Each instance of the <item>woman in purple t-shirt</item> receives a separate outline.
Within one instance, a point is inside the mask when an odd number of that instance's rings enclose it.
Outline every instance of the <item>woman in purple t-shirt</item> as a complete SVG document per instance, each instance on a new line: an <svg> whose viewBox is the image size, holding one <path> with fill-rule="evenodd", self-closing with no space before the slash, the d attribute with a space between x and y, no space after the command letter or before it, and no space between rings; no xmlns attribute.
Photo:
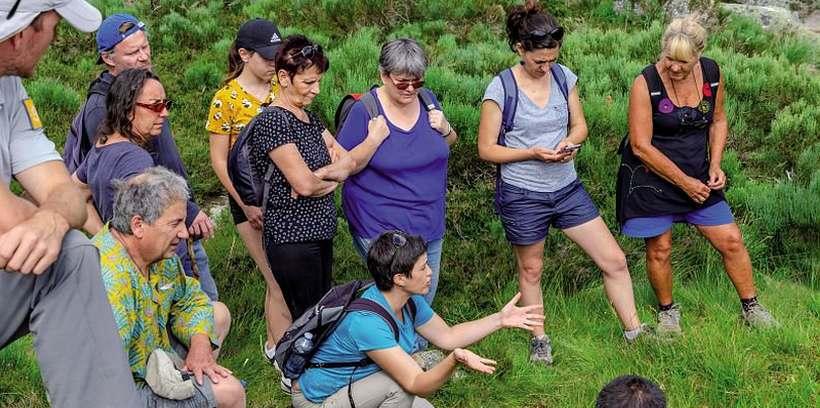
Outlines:
<svg viewBox="0 0 820 408"><path fill-rule="evenodd" d="M400 230L423 237L427 244L428 263L433 272L431 287L425 298L431 305L437 288L445 223L445 206L447 169L450 147L457 139L457 134L445 117L432 94L422 89L427 63L425 53L416 41L409 39L397 39L387 43L382 47L379 60L379 70L382 86L370 91L377 103L379 115L371 119L363 102L355 103L338 134L339 143L350 152L356 163L354 174L344 184L342 193L343 207L357 249L363 260L373 239L388 230ZM422 106L420 91L432 97L432 106Z"/></svg>
<svg viewBox="0 0 820 408"><path fill-rule="evenodd" d="M96 143L74 175L75 180L89 187L92 195L93 207L89 209L89 218L84 229L92 234L96 234L113 215L114 188L111 181L117 179L126 180L155 165L154 161L147 149L152 140L159 136L166 120L171 102L166 96L165 91L157 76L147 69L129 69L118 75L111 87L107 100L108 114L102 125Z"/></svg>

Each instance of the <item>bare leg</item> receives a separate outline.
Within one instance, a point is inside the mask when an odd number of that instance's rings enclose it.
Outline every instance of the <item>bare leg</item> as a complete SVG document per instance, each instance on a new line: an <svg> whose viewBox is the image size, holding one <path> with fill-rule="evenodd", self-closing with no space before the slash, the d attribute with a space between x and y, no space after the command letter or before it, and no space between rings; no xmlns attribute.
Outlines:
<svg viewBox="0 0 820 408"><path fill-rule="evenodd" d="M213 302L214 316L214 326L216 337L220 347L213 351L213 356L215 360L217 359L225 340L230 330L231 322L231 316L229 310L226 305L220 302Z"/></svg>
<svg viewBox="0 0 820 408"><path fill-rule="evenodd" d="M281 289L272 274L266 257L263 244L261 231L257 230L251 226L249 222L244 222L236 226L238 231L250 254L262 274L267 286L264 306L267 332L266 344L268 348L273 348L293 321L283 297Z"/></svg>
<svg viewBox="0 0 820 408"><path fill-rule="evenodd" d="M522 246L513 245L513 247L517 262L517 267L519 278L519 287L522 294L520 302L522 306L541 304L543 303L543 296L540 283L542 274L543 262L544 239L534 244ZM533 335L537 337L545 334L545 328L543 326L535 328ZM543 314L543 308L537 309L534 312Z"/></svg>
<svg viewBox="0 0 820 408"><path fill-rule="evenodd" d="M603 280L605 291L625 330L632 330L638 328L640 324L635 305L632 283L625 256L618 244L601 218L601 216L581 225L563 230L566 235L583 249L603 272Z"/></svg>
<svg viewBox="0 0 820 408"><path fill-rule="evenodd" d="M658 236L645 239L646 247L646 262L648 278L652 286L659 304L666 305L672 303L673 299L672 292L673 287L671 261L670 262L672 239L672 229Z"/></svg>
<svg viewBox="0 0 820 408"><path fill-rule="evenodd" d="M725 270L741 299L748 299L756 296L756 291L753 278L751 260L742 238L741 232L736 223L715 226L697 226L700 232L722 256Z"/></svg>

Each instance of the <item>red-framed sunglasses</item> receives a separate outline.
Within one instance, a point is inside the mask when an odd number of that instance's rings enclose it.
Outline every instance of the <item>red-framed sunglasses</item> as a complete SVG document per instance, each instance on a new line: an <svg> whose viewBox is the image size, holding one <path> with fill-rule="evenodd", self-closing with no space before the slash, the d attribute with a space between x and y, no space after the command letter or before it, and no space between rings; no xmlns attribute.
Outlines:
<svg viewBox="0 0 820 408"><path fill-rule="evenodd" d="M136 102L135 105L141 107L148 109L155 113L162 113L166 109L170 110L173 104L173 101L169 99L165 99L152 103L144 103Z"/></svg>

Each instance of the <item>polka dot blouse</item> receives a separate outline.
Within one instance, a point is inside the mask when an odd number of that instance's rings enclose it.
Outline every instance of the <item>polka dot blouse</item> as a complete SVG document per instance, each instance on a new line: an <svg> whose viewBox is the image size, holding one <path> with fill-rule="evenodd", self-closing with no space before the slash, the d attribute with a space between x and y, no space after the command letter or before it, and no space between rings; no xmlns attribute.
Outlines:
<svg viewBox="0 0 820 408"><path fill-rule="evenodd" d="M322 136L325 127L318 116L312 112L307 111L310 122L306 123L297 118L291 111L278 107L274 107L260 114L249 140L250 151L249 158L253 171L260 176L266 174L269 166L274 166L264 217L264 240L275 244L305 242L332 239L336 230L336 212L332 193L321 197L299 197L295 199L291 196L291 186L282 173L269 158L268 153L281 146L293 143L312 172L331 163L331 158Z"/></svg>

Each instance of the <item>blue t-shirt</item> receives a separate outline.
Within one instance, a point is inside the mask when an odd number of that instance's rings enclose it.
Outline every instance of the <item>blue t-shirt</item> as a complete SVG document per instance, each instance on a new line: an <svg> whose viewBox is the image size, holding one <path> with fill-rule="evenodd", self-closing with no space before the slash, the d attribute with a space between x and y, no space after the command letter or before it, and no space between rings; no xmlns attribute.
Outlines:
<svg viewBox="0 0 820 408"><path fill-rule="evenodd" d="M366 311L354 311L345 316L335 330L321 345L311 362L357 362L367 357L364 352L391 348L397 345L393 332L389 324L379 315ZM304 396L312 402L319 403L347 385L354 370L353 366L344 368L310 368L298 378L299 385ZM415 302L416 308L415 320L411 321L407 308L403 308L403 322L399 322L382 293L374 285L365 291L362 297L376 302L385 308L396 321L399 328L399 346L410 355L414 351L417 336L415 328L425 324L433 317L434 313L422 296L412 296L410 300ZM352 380L354 382L381 370L378 365L372 364L355 370Z"/></svg>
<svg viewBox="0 0 820 408"><path fill-rule="evenodd" d="M84 161L77 170L76 174L78 179L89 186L94 204L104 224L113 218L114 193L113 180L126 180L141 173L148 168L154 166L154 161L152 157L146 150L131 142L118 142L116 143L93 147L89 152Z"/></svg>
<svg viewBox="0 0 820 408"><path fill-rule="evenodd" d="M343 186L342 193L343 210L353 234L364 238L373 239L386 230L401 230L411 234L422 236L427 242L443 238L445 228L445 205L447 178L447 168L450 149L443 136L430 126L427 111L420 106L420 114L414 126L406 132L387 120L389 135L377 149L367 165L358 173L348 178ZM363 103L358 102L353 105L343 126L337 134L339 143L347 150L352 150L367 137L367 127L370 117ZM385 114L379 101L379 114ZM371 92L376 96L376 89Z"/></svg>

